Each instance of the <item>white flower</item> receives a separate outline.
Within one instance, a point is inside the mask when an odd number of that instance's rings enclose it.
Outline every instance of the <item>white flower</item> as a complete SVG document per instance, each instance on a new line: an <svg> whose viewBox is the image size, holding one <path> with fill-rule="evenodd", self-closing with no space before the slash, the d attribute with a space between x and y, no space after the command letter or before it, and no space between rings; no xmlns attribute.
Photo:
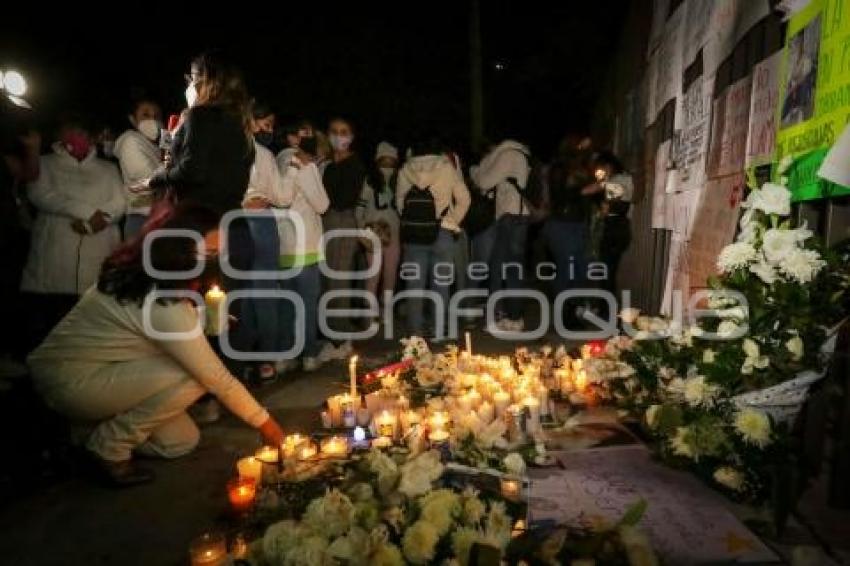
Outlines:
<svg viewBox="0 0 850 566"><path fill-rule="evenodd" d="M284 520L268 526L262 541L263 554L265 555L267 561L278 564L283 564L288 554L305 538L311 534L310 529L306 526L293 520Z"/></svg>
<svg viewBox="0 0 850 566"><path fill-rule="evenodd" d="M477 529L471 528L460 528L453 533L451 538L452 542L452 550L455 556L461 565L467 565L469 562L469 555L472 548L475 544L479 542L482 537L482 533Z"/></svg>
<svg viewBox="0 0 850 566"><path fill-rule="evenodd" d="M717 264L718 269L723 273L727 273L746 266L756 259L756 249L752 244L745 242L736 242L726 246L720 253L718 257Z"/></svg>
<svg viewBox="0 0 850 566"><path fill-rule="evenodd" d="M418 359L431 353L427 343L423 338L416 336L412 336L408 338L399 340L403 347L402 360L413 359Z"/></svg>
<svg viewBox="0 0 850 566"><path fill-rule="evenodd" d="M753 340L747 337L742 344L742 348L746 356L746 358L741 369L742 373L747 375L752 374L754 369L763 369L769 366L769 357L761 355L759 345Z"/></svg>
<svg viewBox="0 0 850 566"><path fill-rule="evenodd" d="M398 491L409 497L416 497L431 490L433 482L437 480L442 475L443 467L438 452L432 450L421 454L415 458L405 463L401 468L401 477L398 488Z"/></svg>
<svg viewBox="0 0 850 566"><path fill-rule="evenodd" d="M490 541L494 541L495 545L501 548L505 548L510 540L513 523L512 519L507 513L506 506L503 501L498 501L490 503L490 508L485 523L485 537Z"/></svg>
<svg viewBox="0 0 850 566"><path fill-rule="evenodd" d="M507 427L504 419L495 419L490 423L483 427L478 433L475 438L476 444L482 448L488 449L491 448L499 442L504 436L507 430Z"/></svg>
<svg viewBox="0 0 850 566"><path fill-rule="evenodd" d="M735 305L736 303L735 299L730 296L727 292L721 291L714 291L709 294L708 304L709 308L715 310L726 308Z"/></svg>
<svg viewBox="0 0 850 566"><path fill-rule="evenodd" d="M711 406L719 392L719 387L715 384L710 384L705 381L705 377L701 375L685 379L683 394L685 400L691 407L706 406Z"/></svg>
<svg viewBox="0 0 850 566"><path fill-rule="evenodd" d="M769 444L771 433L771 425L768 416L763 412L759 410L751 408L747 408L740 411L735 415L734 426L737 431L747 443L752 444L761 448Z"/></svg>
<svg viewBox="0 0 850 566"><path fill-rule="evenodd" d="M772 183L766 183L759 189L753 190L746 201L742 206L745 208L750 208L761 211L767 214L775 214L781 216L786 216L790 214L791 194L789 190L784 186Z"/></svg>
<svg viewBox="0 0 850 566"><path fill-rule="evenodd" d="M486 507L484 503L478 496L478 492L472 486L467 486L464 490L461 497L462 501L462 509L461 514L466 525L477 525L483 518L486 512Z"/></svg>
<svg viewBox="0 0 850 566"><path fill-rule="evenodd" d="M738 307L729 308L718 311L717 314L720 318L728 319L741 320L745 320L748 315L747 310L741 306L736 306Z"/></svg>
<svg viewBox="0 0 850 566"><path fill-rule="evenodd" d="M325 495L310 502L304 515L303 522L313 530L334 537L344 534L350 527L354 519L354 506L348 497L336 489L331 489Z"/></svg>
<svg viewBox="0 0 850 566"><path fill-rule="evenodd" d="M797 243L798 241L796 232L792 230L782 229L769 229L764 234L763 238L762 249L768 262L775 264L780 262L786 258L789 254L798 249Z"/></svg>
<svg viewBox="0 0 850 566"><path fill-rule="evenodd" d="M440 537L435 527L424 521L420 520L415 523L406 531L402 540L402 547L404 555L412 564L428 564L433 559L436 545Z"/></svg>
<svg viewBox="0 0 850 566"><path fill-rule="evenodd" d="M820 254L814 250L796 249L787 256L779 266L779 270L803 284L811 282L815 276L827 263L821 259Z"/></svg>
<svg viewBox="0 0 850 566"><path fill-rule="evenodd" d="M691 458L695 458L695 453L692 447L689 443L689 429L686 427L678 427L675 436L670 439L669 442L671 448L676 455Z"/></svg>
<svg viewBox="0 0 850 566"><path fill-rule="evenodd" d="M634 308L626 308L621 310L619 316L623 322L629 324L633 324L637 319L640 314L640 309Z"/></svg>
<svg viewBox="0 0 850 566"><path fill-rule="evenodd" d="M777 281L778 275L775 268L765 261L759 260L759 261L750 265L749 268L750 272L759 277L765 284L770 285Z"/></svg>
<svg viewBox="0 0 850 566"><path fill-rule="evenodd" d="M716 357L716 353L711 349L706 349L703 353L703 358L702 360L704 364L714 364Z"/></svg>
<svg viewBox="0 0 850 566"><path fill-rule="evenodd" d="M460 498L455 492L450 489L439 489L428 493L419 500L421 512L420 519L425 521L434 526L440 537L448 532L452 526L453 518L459 515L461 511L461 503Z"/></svg>
<svg viewBox="0 0 850 566"><path fill-rule="evenodd" d="M785 343L785 348L791 353L793 361L799 361L803 358L804 352L804 345L802 339L797 335L795 335Z"/></svg>
<svg viewBox="0 0 850 566"><path fill-rule="evenodd" d="M657 427L661 405L654 404L648 407L645 413L645 419L648 426L653 429Z"/></svg>
<svg viewBox="0 0 850 566"><path fill-rule="evenodd" d="M507 455L503 460L503 464L508 473L513 475L520 476L524 474L526 469L526 465L521 455L514 452Z"/></svg>
<svg viewBox="0 0 850 566"><path fill-rule="evenodd" d="M304 539L288 554L284 563L287 566L329 566L335 563L333 558L328 551L329 544L326 538L315 534Z"/></svg>
<svg viewBox="0 0 850 566"><path fill-rule="evenodd" d="M744 486L744 477L742 473L731 467L726 466L718 468L714 473L713 477L716 482L734 491L741 491Z"/></svg>
<svg viewBox="0 0 850 566"><path fill-rule="evenodd" d="M733 321L729 320L723 320L719 325L717 331L718 336L722 338L730 338L736 334L740 331L741 327Z"/></svg>

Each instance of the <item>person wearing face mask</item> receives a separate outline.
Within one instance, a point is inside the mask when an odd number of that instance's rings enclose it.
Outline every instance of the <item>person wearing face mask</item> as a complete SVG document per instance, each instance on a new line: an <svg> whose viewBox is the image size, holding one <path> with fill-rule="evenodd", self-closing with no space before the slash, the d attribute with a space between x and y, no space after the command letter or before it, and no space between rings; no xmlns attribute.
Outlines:
<svg viewBox="0 0 850 566"><path fill-rule="evenodd" d="M322 180L330 202L330 206L323 216L323 226L326 234L333 230L356 230L357 226L355 210L361 194L366 176L366 170L359 158L352 150L354 131L350 122L342 118L336 118L330 121L328 130L330 142L333 148L333 159L324 166ZM331 269L350 273L354 271L358 240L355 236L334 238L328 242L325 249L327 266ZM338 344L328 344L320 357L324 360L348 358L351 352L351 341L344 341ZM351 288L351 280L332 277L325 277L324 291L346 290ZM338 297L329 302L329 308L344 310L350 308L350 299L343 297ZM341 332L351 331L352 327L349 321L336 321L337 325L331 329Z"/></svg>
<svg viewBox="0 0 850 566"><path fill-rule="evenodd" d="M383 295L387 292L391 295L395 287L400 256L400 239L399 235L400 221L395 205L395 191L398 179L398 149L386 141L378 143L374 164L370 171L363 189L357 209L358 225L362 228L373 230L382 239L381 258L381 269L366 281L366 289L382 303ZM376 260L376 250L368 250L367 257L370 269ZM381 287L385 293L378 294Z"/></svg>
<svg viewBox="0 0 850 566"><path fill-rule="evenodd" d="M96 280L102 263L120 242L118 223L126 210L126 199L120 174L116 166L97 157L95 145L86 121L78 117L67 117L62 120L57 141L53 147L53 153L41 158L38 178L28 186L27 196L38 212L32 230L32 239L27 261L20 282L27 306L27 343L33 348L73 306L77 300Z"/></svg>
<svg viewBox="0 0 850 566"><path fill-rule="evenodd" d="M161 152L157 143L162 126L160 106L150 98L138 98L133 105L127 118L132 126L115 141L114 154L118 161L125 186L128 190L127 198L128 203L124 229L124 239L128 240L138 234L150 211L151 201L151 193L131 193L129 188L151 177L158 168L162 166Z"/></svg>
<svg viewBox="0 0 850 566"><path fill-rule="evenodd" d="M276 143L275 138L275 134L276 116L270 106L261 102L254 101L252 108L254 131L254 139L256 143L270 151L274 152Z"/></svg>

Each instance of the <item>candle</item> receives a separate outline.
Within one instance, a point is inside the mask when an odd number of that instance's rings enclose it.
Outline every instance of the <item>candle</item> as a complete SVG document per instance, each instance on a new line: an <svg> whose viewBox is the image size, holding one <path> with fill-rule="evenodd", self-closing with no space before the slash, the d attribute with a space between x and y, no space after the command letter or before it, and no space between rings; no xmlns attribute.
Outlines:
<svg viewBox="0 0 850 566"><path fill-rule="evenodd" d="M448 441L449 437L449 433L442 429L431 431L429 435L429 440L433 445L437 445L442 444Z"/></svg>
<svg viewBox="0 0 850 566"><path fill-rule="evenodd" d="M292 458L296 456L296 452L300 445L306 442L307 438L297 433L295 434L286 436L281 447L284 458Z"/></svg>
<svg viewBox="0 0 850 566"><path fill-rule="evenodd" d="M530 433L538 430L540 422L540 403L538 398L529 396L523 400L523 405L529 410L529 419L527 424L527 428Z"/></svg>
<svg viewBox="0 0 850 566"><path fill-rule="evenodd" d="M477 409L480 405L482 401L482 395L476 390L474 389L470 391L466 395L470 402L472 409Z"/></svg>
<svg viewBox="0 0 850 566"><path fill-rule="evenodd" d="M248 456L237 461L237 468L238 476L242 479L252 479L256 483L260 483L262 475L263 463L259 460L257 458Z"/></svg>
<svg viewBox="0 0 850 566"><path fill-rule="evenodd" d="M342 422L342 416L340 402L341 396L337 395L333 395L327 399L328 408L332 427L340 426Z"/></svg>
<svg viewBox="0 0 850 566"><path fill-rule="evenodd" d="M216 285L215 285L205 293L206 321L206 332L208 335L219 336L226 328L227 315L223 307L226 299L226 294Z"/></svg>
<svg viewBox="0 0 850 566"><path fill-rule="evenodd" d="M312 442L308 442L308 443L301 445L296 458L300 461L304 461L309 460L316 456L317 452L317 448Z"/></svg>
<svg viewBox="0 0 850 566"><path fill-rule="evenodd" d="M462 383L463 387L472 388L476 387L477 383L478 383L479 379L478 375L474 373L463 373L462 376Z"/></svg>
<svg viewBox="0 0 850 566"><path fill-rule="evenodd" d="M469 356L472 356L472 349L471 336L470 332L465 332L465 336L466 350Z"/></svg>
<svg viewBox="0 0 850 566"><path fill-rule="evenodd" d="M577 374L575 380L575 386L578 391L583 393L587 386L587 378L585 370L581 369Z"/></svg>
<svg viewBox="0 0 850 566"><path fill-rule="evenodd" d="M550 415L549 400L549 391L548 387L544 386L540 386L538 389L539 400L540 404L540 415L543 417L547 417Z"/></svg>
<svg viewBox="0 0 850 566"><path fill-rule="evenodd" d="M373 439L371 445L374 448L383 449L391 447L393 443L389 437L382 436L377 438Z"/></svg>
<svg viewBox="0 0 850 566"><path fill-rule="evenodd" d="M233 510L237 513L243 513L248 511L253 505L256 494L256 484L253 479L243 478L230 480L227 485L228 497Z"/></svg>
<svg viewBox="0 0 850 566"><path fill-rule="evenodd" d="M467 393L457 398L457 402L459 410L464 413L468 413L472 408L472 400Z"/></svg>
<svg viewBox="0 0 850 566"><path fill-rule="evenodd" d="M192 541L189 549L191 566L223 566L227 561L227 551L225 537L218 533L205 533Z"/></svg>
<svg viewBox="0 0 850 566"><path fill-rule="evenodd" d="M500 481L501 494L504 498L512 501L516 501L520 499L521 490L522 484L521 480L508 477L503 477Z"/></svg>
<svg viewBox="0 0 850 566"><path fill-rule="evenodd" d="M493 405L486 401L484 401L478 409L478 413L479 417L485 424L489 424L494 420L495 416L495 410Z"/></svg>
<svg viewBox="0 0 850 566"><path fill-rule="evenodd" d="M437 411L432 414L430 421L430 425L433 430L443 430L447 426L449 421L448 414L442 411Z"/></svg>
<svg viewBox="0 0 850 566"><path fill-rule="evenodd" d="M249 551L249 547L245 537L242 533L238 533L235 537L233 542L231 546L231 553L234 559L240 559L245 560L248 556Z"/></svg>
<svg viewBox="0 0 850 566"><path fill-rule="evenodd" d="M506 391L500 390L493 395L493 401L495 409L495 414L497 418L501 418L504 414L511 401L511 396Z"/></svg>
<svg viewBox="0 0 850 566"><path fill-rule="evenodd" d="M270 446L263 446L262 448L258 449L255 455L256 459L265 464L276 464L279 460L279 452L278 448Z"/></svg>
<svg viewBox="0 0 850 566"><path fill-rule="evenodd" d="M410 410L402 414L401 422L403 434L406 435L409 431L412 428L420 423L420 415L416 411Z"/></svg>
<svg viewBox="0 0 850 566"><path fill-rule="evenodd" d="M396 417L388 411L384 410L376 420L376 424L378 433L378 436L390 437L391 439L395 437L395 432L397 421Z"/></svg>
<svg viewBox="0 0 850 566"><path fill-rule="evenodd" d="M583 360L587 360L591 358L592 356L592 348L590 344L584 344L581 348L581 357Z"/></svg>
<svg viewBox="0 0 850 566"><path fill-rule="evenodd" d="M346 438L337 436L334 436L321 443L321 450L322 454L328 457L337 458L344 458L348 452L348 443Z"/></svg>
<svg viewBox="0 0 850 566"><path fill-rule="evenodd" d="M351 357L349 364L350 386L350 395L352 399L358 398L357 391L357 373L356 369L358 357L359 356L355 355Z"/></svg>
<svg viewBox="0 0 850 566"><path fill-rule="evenodd" d="M369 410L365 406L361 406L357 412L356 420L359 427L368 427L369 423L371 419L371 414Z"/></svg>

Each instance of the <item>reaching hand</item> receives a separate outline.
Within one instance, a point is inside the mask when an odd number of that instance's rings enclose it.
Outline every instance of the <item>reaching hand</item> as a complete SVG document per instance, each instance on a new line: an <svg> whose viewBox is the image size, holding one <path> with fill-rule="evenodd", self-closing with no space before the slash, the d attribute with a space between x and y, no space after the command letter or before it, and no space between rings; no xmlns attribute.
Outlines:
<svg viewBox="0 0 850 566"><path fill-rule="evenodd" d="M278 446L284 442L284 434L281 428L273 417L269 417L259 428L265 444L272 446Z"/></svg>

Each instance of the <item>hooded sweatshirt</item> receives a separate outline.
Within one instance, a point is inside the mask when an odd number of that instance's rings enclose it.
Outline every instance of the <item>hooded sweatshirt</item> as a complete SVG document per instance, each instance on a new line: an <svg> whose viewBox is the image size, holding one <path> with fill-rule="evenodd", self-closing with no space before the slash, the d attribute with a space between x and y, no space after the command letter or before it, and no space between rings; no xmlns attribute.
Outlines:
<svg viewBox="0 0 850 566"><path fill-rule="evenodd" d="M442 155L426 155L414 157L408 160L402 168L398 177L398 185L396 193L396 203L399 214L403 215L404 201L407 194L412 186L430 190L434 199L437 218L441 217L446 210L441 222L442 227L453 232L459 232L461 223L467 213L470 203L470 196L467 188L462 178L449 159Z"/></svg>
<svg viewBox="0 0 850 566"><path fill-rule="evenodd" d="M500 144L482 159L478 166L473 166L470 171L473 182L484 193L496 187L495 200L495 214L497 219L506 214L523 215L531 214L529 208L523 201L519 191L508 179L514 178L518 185L524 188L527 184L530 167L525 154L531 154L527 146L511 140L506 140Z"/></svg>

